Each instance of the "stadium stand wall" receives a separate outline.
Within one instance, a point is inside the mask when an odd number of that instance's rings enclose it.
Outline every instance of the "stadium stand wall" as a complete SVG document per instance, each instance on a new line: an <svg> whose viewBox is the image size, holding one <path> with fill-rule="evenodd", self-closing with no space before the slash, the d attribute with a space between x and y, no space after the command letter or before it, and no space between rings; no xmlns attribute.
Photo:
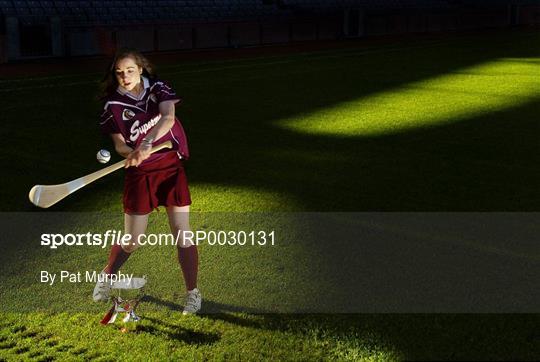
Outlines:
<svg viewBox="0 0 540 362"><path fill-rule="evenodd" d="M230 30L229 34L230 36L229 40L232 47L255 46L261 43L260 31L260 27L259 23L255 22L241 22L239 23L235 23L230 25L229 30Z"/></svg>
<svg viewBox="0 0 540 362"><path fill-rule="evenodd" d="M540 0L230 0L128 1L114 0L92 1L40 1L0 0L0 62L13 61L39 57L67 57L109 54L118 46L132 46L144 51L165 51L204 48L239 47L291 42L324 40L393 34L447 31L540 24Z"/></svg>

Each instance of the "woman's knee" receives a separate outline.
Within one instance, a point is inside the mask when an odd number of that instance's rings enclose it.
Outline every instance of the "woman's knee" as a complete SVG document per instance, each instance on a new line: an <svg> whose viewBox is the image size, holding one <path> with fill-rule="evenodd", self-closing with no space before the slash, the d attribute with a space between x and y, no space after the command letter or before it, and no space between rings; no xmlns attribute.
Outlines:
<svg viewBox="0 0 540 362"><path fill-rule="evenodd" d="M180 232L190 231L189 214L189 206L179 207L176 206L172 207L168 207L167 212L169 220L169 223L172 233L176 235Z"/></svg>
<svg viewBox="0 0 540 362"><path fill-rule="evenodd" d="M190 230L186 230L189 232L181 232L180 236L178 239L177 249L178 248L186 248L196 244L193 241L193 237L190 237Z"/></svg>
<svg viewBox="0 0 540 362"><path fill-rule="evenodd" d="M130 236L129 242L122 246L125 252L133 252L138 249L140 245L139 241L141 236L145 234L148 222L148 214L142 215L137 215L125 214L125 230L126 234Z"/></svg>
<svg viewBox="0 0 540 362"><path fill-rule="evenodd" d="M122 249L126 252L131 253L137 250L140 246L139 242L139 238L141 234L137 235L132 234L128 234L132 236L131 237L129 243L126 243L122 245Z"/></svg>

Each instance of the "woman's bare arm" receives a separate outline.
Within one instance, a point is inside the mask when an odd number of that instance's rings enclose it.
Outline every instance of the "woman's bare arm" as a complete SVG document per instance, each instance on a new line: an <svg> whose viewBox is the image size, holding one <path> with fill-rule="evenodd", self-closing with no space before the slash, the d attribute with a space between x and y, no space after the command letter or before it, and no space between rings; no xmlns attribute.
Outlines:
<svg viewBox="0 0 540 362"><path fill-rule="evenodd" d="M124 138L119 132L118 134L111 134L111 136L113 140L115 148L115 151L120 155L125 158L127 158L130 153L133 152L133 149L127 145Z"/></svg>
<svg viewBox="0 0 540 362"><path fill-rule="evenodd" d="M173 127L175 119L175 106L176 101L164 101L159 104L159 109L161 116L161 118L148 134L143 138L143 142L137 147L137 149L127 155L126 167L137 166L150 156L150 151L152 147L152 143L157 139L162 137Z"/></svg>

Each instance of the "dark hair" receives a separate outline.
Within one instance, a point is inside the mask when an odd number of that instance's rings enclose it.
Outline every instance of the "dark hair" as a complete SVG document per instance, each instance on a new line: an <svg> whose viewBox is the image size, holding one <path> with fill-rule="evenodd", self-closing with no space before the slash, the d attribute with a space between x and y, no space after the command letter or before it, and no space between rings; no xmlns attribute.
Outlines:
<svg viewBox="0 0 540 362"><path fill-rule="evenodd" d="M156 78L153 65L150 62L142 53L135 49L127 48L122 48L117 51L104 76L101 83L101 94L100 98L102 99L110 95L115 92L118 86L118 83L115 72L115 68L118 61L122 59L129 58L133 59L136 64L143 69L142 76L149 78Z"/></svg>

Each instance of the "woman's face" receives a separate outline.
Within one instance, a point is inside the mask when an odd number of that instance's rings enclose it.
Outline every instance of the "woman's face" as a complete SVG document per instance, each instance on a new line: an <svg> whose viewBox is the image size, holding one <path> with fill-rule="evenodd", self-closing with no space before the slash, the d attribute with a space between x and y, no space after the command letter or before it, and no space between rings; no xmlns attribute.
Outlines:
<svg viewBox="0 0 540 362"><path fill-rule="evenodd" d="M118 60L115 67L115 72L116 78L120 86L128 91L132 90L139 84L141 80L142 68L138 66L132 58L129 57Z"/></svg>

